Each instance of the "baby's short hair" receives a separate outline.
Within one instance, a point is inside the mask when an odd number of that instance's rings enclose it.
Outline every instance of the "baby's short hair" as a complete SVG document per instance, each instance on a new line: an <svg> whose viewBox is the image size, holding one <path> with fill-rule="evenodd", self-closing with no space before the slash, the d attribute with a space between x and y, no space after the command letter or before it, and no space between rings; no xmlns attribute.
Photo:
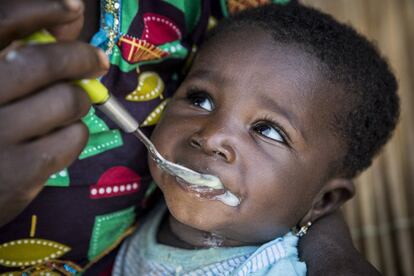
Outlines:
<svg viewBox="0 0 414 276"><path fill-rule="evenodd" d="M399 98L397 94L397 82L386 61L379 53L375 46L349 26L338 22L334 18L315 9L298 4L293 3L284 6L272 4L245 11L224 20L209 36L208 40L220 33L238 31L250 26L256 26L271 34L276 43L297 45L306 52L318 59L321 64L321 73L326 80L340 87L344 92L338 99L343 100L343 108L337 112L332 123L334 131L344 144L346 148L346 154L338 163L335 171L345 177L353 177L371 165L373 158L390 138L398 120L399 114Z"/></svg>

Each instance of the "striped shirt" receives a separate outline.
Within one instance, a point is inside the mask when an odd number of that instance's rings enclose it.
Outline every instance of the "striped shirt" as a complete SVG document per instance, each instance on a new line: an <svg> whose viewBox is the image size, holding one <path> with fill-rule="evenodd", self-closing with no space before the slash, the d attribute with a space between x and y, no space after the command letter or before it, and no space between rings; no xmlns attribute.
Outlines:
<svg viewBox="0 0 414 276"><path fill-rule="evenodd" d="M264 244L260 247L252 246L198 249L192 250L176 248L158 243L156 239L159 225L166 209L162 206L149 215L147 220L141 228L125 242L117 258L113 272L114 276L123 275L192 275L236 275L240 276L247 275L306 275L306 264L299 261L297 247L298 237L290 233Z"/></svg>

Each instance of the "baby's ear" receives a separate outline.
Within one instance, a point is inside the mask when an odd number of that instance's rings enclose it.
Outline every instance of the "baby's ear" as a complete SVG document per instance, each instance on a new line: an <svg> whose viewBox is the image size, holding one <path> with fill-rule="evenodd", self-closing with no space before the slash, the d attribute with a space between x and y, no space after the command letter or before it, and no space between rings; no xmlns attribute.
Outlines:
<svg viewBox="0 0 414 276"><path fill-rule="evenodd" d="M314 222L321 217L333 212L343 205L346 201L353 197L355 193L355 189L353 181L349 179L341 178L335 178L326 183L325 185L317 195L314 200L311 208L301 221L299 225L304 225L309 222Z"/></svg>

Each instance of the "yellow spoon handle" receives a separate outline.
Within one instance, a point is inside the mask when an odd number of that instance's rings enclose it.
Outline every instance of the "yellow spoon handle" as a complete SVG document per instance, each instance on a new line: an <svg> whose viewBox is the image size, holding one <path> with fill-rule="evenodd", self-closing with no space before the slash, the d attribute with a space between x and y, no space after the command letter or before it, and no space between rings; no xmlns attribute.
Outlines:
<svg viewBox="0 0 414 276"><path fill-rule="evenodd" d="M106 87L99 81L95 79L83 79L85 80L75 81L75 83L84 89L90 98L91 102L94 104L101 104L107 101L110 96L108 91ZM57 41L51 34L44 30L35 33L22 40L28 44L34 44L53 43Z"/></svg>
<svg viewBox="0 0 414 276"><path fill-rule="evenodd" d="M134 132L138 129L139 125L138 123L121 104L117 101L115 97L111 96L108 90L99 80L93 79L86 79L82 80L75 81L75 83L85 90L89 97L92 103L96 105L99 109L113 121L124 131L128 133ZM57 41L51 34L44 30L35 33L22 40L24 43L31 44L53 43Z"/></svg>
<svg viewBox="0 0 414 276"><path fill-rule="evenodd" d="M106 87L99 81L95 79L82 79L84 80L75 81L75 83L85 90L93 104L102 104L106 102L109 99L110 95Z"/></svg>
<svg viewBox="0 0 414 276"><path fill-rule="evenodd" d="M139 127L138 123L118 101L114 97L110 95L108 90L97 80L81 80L74 82L85 90L91 99L92 103L97 104L97 107L127 133L134 133L149 150L152 158L157 162L158 166L172 175L177 176L195 185L206 186L215 189L223 189L224 187L218 177L211 175L204 175L182 166L171 162L167 160L160 154L152 143L138 127ZM45 31L41 31L33 34L24 40L27 43L54 43L56 40L52 35ZM240 204L240 200L230 192L228 190L226 193L215 198L230 206L237 206Z"/></svg>

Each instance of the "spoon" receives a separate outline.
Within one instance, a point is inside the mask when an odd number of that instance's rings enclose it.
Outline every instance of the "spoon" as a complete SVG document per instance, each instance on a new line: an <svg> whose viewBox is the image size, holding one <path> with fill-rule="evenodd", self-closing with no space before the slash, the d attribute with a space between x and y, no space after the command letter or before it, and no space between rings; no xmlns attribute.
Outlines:
<svg viewBox="0 0 414 276"><path fill-rule="evenodd" d="M223 189L224 187L219 178L213 175L199 173L183 166L176 164L167 160L160 154L152 143L139 128L139 124L117 100L111 95L106 87L99 81L95 79L83 79L85 80L76 81L75 83L84 89L90 98L92 103L106 115L116 123L121 129L127 133L133 133L146 147L149 151L152 158L161 169L172 175L180 178L189 183L194 185L205 186L214 189ZM57 41L51 34L44 30L34 33L22 41L28 44L53 43Z"/></svg>

